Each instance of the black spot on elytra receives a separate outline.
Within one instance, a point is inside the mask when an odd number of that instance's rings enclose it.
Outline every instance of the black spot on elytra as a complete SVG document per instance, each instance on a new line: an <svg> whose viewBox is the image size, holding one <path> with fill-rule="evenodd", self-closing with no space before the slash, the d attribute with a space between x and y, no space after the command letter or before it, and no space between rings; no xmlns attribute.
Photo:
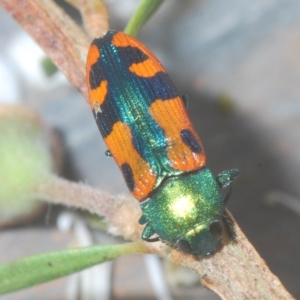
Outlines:
<svg viewBox="0 0 300 300"><path fill-rule="evenodd" d="M135 187L135 181L134 183L133 173L131 168L129 164L125 163L121 165L121 170L125 179L127 185L130 191L133 191Z"/></svg>
<svg viewBox="0 0 300 300"><path fill-rule="evenodd" d="M105 76L101 70L101 62L99 58L98 61L92 65L90 70L89 81L90 87L92 90L98 88L103 80L105 80Z"/></svg>
<svg viewBox="0 0 300 300"><path fill-rule="evenodd" d="M127 47L118 48L118 50L120 53L120 54L122 57L123 62L126 66L128 69L132 64L139 63L140 63L148 59L149 57L138 48L136 47L129 46Z"/></svg>
<svg viewBox="0 0 300 300"><path fill-rule="evenodd" d="M181 136L184 143L189 147L192 152L196 153L200 153L202 150L201 146L200 145L193 134L189 129L183 129L181 132Z"/></svg>
<svg viewBox="0 0 300 300"><path fill-rule="evenodd" d="M102 57L102 53L105 49L105 45L109 45L111 44L111 40L113 36L115 33L115 31L111 31L102 38L97 38L93 40L92 45L96 45L99 50L100 54L100 56L98 59L91 67L89 76L90 80L89 84L91 89L95 89L99 87L102 81L106 79L106 77L104 73L103 74L102 60L101 55Z"/></svg>
<svg viewBox="0 0 300 300"><path fill-rule="evenodd" d="M113 106L111 105L106 101L105 101L101 107L102 111L101 113L94 110L93 111L94 117L95 119L101 134L102 134L103 138L105 138L112 132L113 126L117 121L119 121L118 115L115 110Z"/></svg>

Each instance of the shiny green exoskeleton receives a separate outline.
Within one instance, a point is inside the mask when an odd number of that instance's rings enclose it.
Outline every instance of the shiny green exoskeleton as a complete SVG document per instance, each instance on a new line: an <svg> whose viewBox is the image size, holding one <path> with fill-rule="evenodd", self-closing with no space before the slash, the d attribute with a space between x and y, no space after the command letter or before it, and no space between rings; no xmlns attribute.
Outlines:
<svg viewBox="0 0 300 300"><path fill-rule="evenodd" d="M87 81L90 102L97 124L111 155L119 166L130 192L140 203L143 214L139 222L146 225L142 234L143 239L150 242L160 240L187 253L198 255L208 255L220 248L226 230L234 241L235 234L232 226L224 211L225 204L231 192L233 181L238 174L236 169L224 171L215 178L206 166L206 158L202 144L186 112L185 101L180 95L162 65L146 47L135 39L121 32L109 31L103 38L95 39L90 47L87 62ZM224 201L222 200L221 189L228 185L230 189Z"/></svg>
<svg viewBox="0 0 300 300"><path fill-rule="evenodd" d="M165 182L160 190L150 198L152 199L140 205L144 213L139 223L148 222L143 233L143 239L148 240L155 232L163 241L166 236L170 244L175 245L184 252L193 254L197 254L205 256L214 253L221 245L226 228L232 238L235 242L235 234L232 226L228 218L224 213L224 204L220 189L228 185L232 186L233 180L238 174L237 169L224 171L215 178L206 167L197 172L191 173L186 176L170 178ZM231 189L225 198L225 202L229 197Z"/></svg>

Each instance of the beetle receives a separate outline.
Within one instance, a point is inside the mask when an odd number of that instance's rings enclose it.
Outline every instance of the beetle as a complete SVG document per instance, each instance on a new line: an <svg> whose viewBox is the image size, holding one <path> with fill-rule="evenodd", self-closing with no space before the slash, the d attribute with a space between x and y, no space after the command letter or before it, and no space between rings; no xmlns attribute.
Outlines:
<svg viewBox="0 0 300 300"><path fill-rule="evenodd" d="M163 66L147 47L136 39L122 32L110 30L103 37L94 39L89 49L87 60L87 82L90 105L101 134L109 150L107 154L113 157L121 171L130 192L139 201L143 215L139 220L139 224L146 224L142 233L142 239L149 242L162 241L188 254L207 256L212 254L220 248L227 230L232 240L236 242L236 235L232 225L225 212L225 205L231 193L234 180L239 173L237 169L227 170L214 177L212 173L206 166L206 157L202 143L188 116L186 108L186 98L181 96ZM229 190L223 201L221 189L229 185Z"/></svg>

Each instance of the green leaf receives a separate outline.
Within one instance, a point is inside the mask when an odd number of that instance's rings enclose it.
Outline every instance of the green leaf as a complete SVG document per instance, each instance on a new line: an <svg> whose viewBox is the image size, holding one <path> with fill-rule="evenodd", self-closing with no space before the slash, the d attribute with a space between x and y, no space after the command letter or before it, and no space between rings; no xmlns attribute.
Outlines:
<svg viewBox="0 0 300 300"><path fill-rule="evenodd" d="M124 31L126 33L132 36L136 36L140 29L158 8L161 4L162 4L163 0L141 0L141 1L136 11L128 23Z"/></svg>
<svg viewBox="0 0 300 300"><path fill-rule="evenodd" d="M103 262L108 261L127 254L138 253L146 253L146 250L141 243L124 243L126 244L110 245L100 245L82 248L65 250L41 254L14 261L0 266L0 294L4 294L51 280L74 273Z"/></svg>
<svg viewBox="0 0 300 300"><path fill-rule="evenodd" d="M49 57L46 57L42 59L41 64L44 71L47 77L50 77L54 75L58 70L56 66Z"/></svg>

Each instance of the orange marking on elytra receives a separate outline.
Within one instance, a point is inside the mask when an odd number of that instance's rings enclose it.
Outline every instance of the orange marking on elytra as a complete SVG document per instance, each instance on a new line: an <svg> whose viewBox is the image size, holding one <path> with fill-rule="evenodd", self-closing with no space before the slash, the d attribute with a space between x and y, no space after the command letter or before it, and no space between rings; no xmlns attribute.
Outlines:
<svg viewBox="0 0 300 300"><path fill-rule="evenodd" d="M89 67L89 68L98 61L98 60L100 56L100 52L98 47L94 44L92 44L89 49L87 59L87 67Z"/></svg>
<svg viewBox="0 0 300 300"><path fill-rule="evenodd" d="M196 170L206 165L206 157L203 150L199 153L192 152L188 146L182 141L181 132L184 128L190 130L201 147L203 149L201 141L194 128L186 112L186 110L180 97L167 100L162 100L158 99L152 103L149 109L149 113L164 131L167 143L167 155L174 169L184 171L189 171Z"/></svg>
<svg viewBox="0 0 300 300"><path fill-rule="evenodd" d="M90 107L91 105L92 109L95 109L95 105L98 105L98 107L102 105L105 99L107 92L107 88L108 84L107 80L103 80L100 84L96 89L90 89L89 87L89 95Z"/></svg>
<svg viewBox="0 0 300 300"><path fill-rule="evenodd" d="M165 71L153 64L153 62L151 58L149 58L144 61L139 63L135 63L130 66L129 69L131 72L138 76L143 77L152 77L156 75L157 73L161 71L163 72Z"/></svg>
<svg viewBox="0 0 300 300"><path fill-rule="evenodd" d="M100 53L99 49L96 45L92 44L89 49L87 59L86 74L88 86L89 100L90 105L92 109L95 109L99 110L101 105L104 102L107 91L108 82L105 80L101 81L99 86L95 89L91 89L90 84L90 77L94 75L92 74L91 73L91 69L94 64L98 61L100 57Z"/></svg>
<svg viewBox="0 0 300 300"><path fill-rule="evenodd" d="M148 59L138 63L133 63L129 68L129 70L139 76L144 77L153 77L156 73L161 72L166 73L166 71L162 65L159 61L150 50L137 40L136 39L121 32L117 32L112 39L112 43L117 47L135 47L139 49L148 56Z"/></svg>
<svg viewBox="0 0 300 300"><path fill-rule="evenodd" d="M111 133L105 138L105 142L109 149L117 164L120 168L125 163L129 164L133 173L133 178L135 183L135 187L133 191L131 191L132 195L139 200L143 200L152 190L155 184L156 180L156 175L152 170L148 162L143 159L134 147L130 127L126 124L119 121L113 125L113 129Z"/></svg>

